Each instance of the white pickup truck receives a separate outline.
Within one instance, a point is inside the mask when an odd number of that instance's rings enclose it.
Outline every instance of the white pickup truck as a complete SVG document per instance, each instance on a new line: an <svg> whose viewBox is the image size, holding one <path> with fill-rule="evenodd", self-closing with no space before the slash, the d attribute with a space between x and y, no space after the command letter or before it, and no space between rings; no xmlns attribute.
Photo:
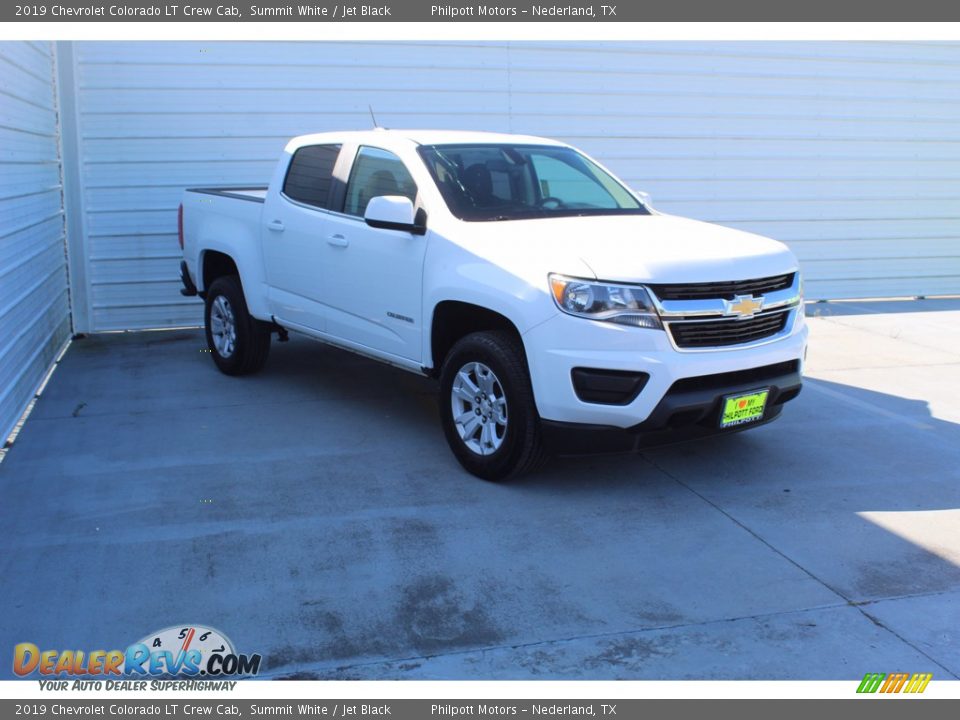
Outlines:
<svg viewBox="0 0 960 720"><path fill-rule="evenodd" d="M564 143L536 137L467 132L379 130L304 135L289 141L267 188L192 188L184 193L179 220L184 294L204 298L207 341L217 368L230 375L258 372L266 361L273 332L284 340L292 330L410 371L439 378L441 422L453 453L468 471L484 479L503 480L534 468L547 454L626 450L709 434L736 431L770 422L799 391L807 338L798 261L782 243L748 233L659 213L597 162Z"/></svg>

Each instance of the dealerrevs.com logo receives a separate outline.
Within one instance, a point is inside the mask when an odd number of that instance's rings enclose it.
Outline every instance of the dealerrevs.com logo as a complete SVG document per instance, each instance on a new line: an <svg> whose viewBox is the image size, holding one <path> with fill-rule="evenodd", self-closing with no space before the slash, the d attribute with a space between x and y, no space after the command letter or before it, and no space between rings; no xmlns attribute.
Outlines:
<svg viewBox="0 0 960 720"><path fill-rule="evenodd" d="M36 674L43 678L60 677L91 679L153 677L213 678L255 676L260 670L261 654L248 655L237 653L229 639L217 630L199 625L170 626L152 634L122 650L74 650L40 649L36 644L25 642L17 644L14 649L13 670L18 677L28 677Z"/></svg>

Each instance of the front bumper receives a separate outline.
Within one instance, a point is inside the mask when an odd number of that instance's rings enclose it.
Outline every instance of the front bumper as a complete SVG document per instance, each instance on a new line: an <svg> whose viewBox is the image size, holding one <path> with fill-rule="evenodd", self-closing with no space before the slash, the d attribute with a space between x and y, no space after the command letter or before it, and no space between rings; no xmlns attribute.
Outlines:
<svg viewBox="0 0 960 720"><path fill-rule="evenodd" d="M807 331L801 307L791 312L789 335L768 343L747 347L734 347L711 352L680 352L672 346L665 331L635 328L577 318L559 313L554 317L528 331L523 337L538 411L545 425L603 426L631 431L635 435L679 430L679 418L670 419L675 413L686 409L693 422L684 424L706 429L710 423L708 416L723 395L764 387L776 388L779 400L771 393L767 421L774 419L782 404L796 394L792 388L799 388L807 339ZM629 403L616 405L582 401L575 391L571 375L576 368L646 373L649 377L640 392ZM771 366L778 367L769 378L735 374ZM783 370L783 363L794 363L794 370ZM703 411L697 418L692 411L697 408ZM713 382L704 379L715 375Z"/></svg>
<svg viewBox="0 0 960 720"><path fill-rule="evenodd" d="M572 455L601 452L625 452L713 435L737 432L771 422L779 416L784 403L798 396L802 386L801 360L794 360L742 371L682 379L674 383L645 420L628 428L549 421L543 421L546 443L552 452L559 455ZM719 427L724 396L749 392L761 388L770 388L764 416L759 421L727 428Z"/></svg>

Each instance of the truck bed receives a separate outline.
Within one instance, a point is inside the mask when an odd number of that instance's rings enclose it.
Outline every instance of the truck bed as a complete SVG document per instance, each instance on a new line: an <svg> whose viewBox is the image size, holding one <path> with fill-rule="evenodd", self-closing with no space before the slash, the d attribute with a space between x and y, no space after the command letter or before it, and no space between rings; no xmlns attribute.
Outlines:
<svg viewBox="0 0 960 720"><path fill-rule="evenodd" d="M187 192L215 195L254 202L264 203L268 188L267 186L258 187L242 186L234 186L232 187L216 187L188 188Z"/></svg>

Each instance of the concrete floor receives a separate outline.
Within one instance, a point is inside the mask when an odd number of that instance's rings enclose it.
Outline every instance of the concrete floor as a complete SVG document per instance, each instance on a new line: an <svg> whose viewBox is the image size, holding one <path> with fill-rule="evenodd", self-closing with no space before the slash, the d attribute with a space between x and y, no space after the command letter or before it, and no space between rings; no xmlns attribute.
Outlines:
<svg viewBox="0 0 960 720"><path fill-rule="evenodd" d="M932 671L935 679L960 677L960 309L960 301L929 300L907 303L815 305L810 308L812 341L806 389L776 423L749 433L630 456L555 461L540 473L510 485L488 485L461 472L442 439L432 382L301 339L275 346L265 373L247 379L226 378L215 371L198 330L95 336L74 343L0 469L0 578L0 649L28 640L46 648L122 648L154 630L179 623L203 623L224 630L242 652L262 652L268 677L339 678L717 678L860 679L866 671Z"/></svg>

